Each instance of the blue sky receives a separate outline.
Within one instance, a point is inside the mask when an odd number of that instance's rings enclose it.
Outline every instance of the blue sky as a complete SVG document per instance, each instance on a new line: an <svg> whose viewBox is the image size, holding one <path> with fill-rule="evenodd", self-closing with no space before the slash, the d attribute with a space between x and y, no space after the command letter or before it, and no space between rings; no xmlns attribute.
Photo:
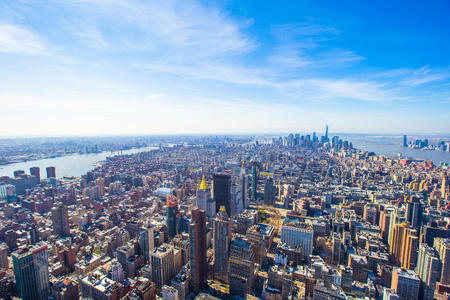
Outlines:
<svg viewBox="0 0 450 300"><path fill-rule="evenodd" d="M198 133L301 132L322 130L326 121L333 132L409 133L449 133L450 120L450 1L190 1L82 0L0 1L0 71L1 135L71 135Z"/></svg>

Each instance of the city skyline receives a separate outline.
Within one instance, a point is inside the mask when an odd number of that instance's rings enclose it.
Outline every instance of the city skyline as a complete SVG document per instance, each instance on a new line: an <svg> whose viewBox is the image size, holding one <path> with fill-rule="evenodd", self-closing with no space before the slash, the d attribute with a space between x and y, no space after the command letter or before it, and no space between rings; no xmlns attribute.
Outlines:
<svg viewBox="0 0 450 300"><path fill-rule="evenodd" d="M417 1L381 2L371 5L347 1L337 4L331 1L319 4L309 1L277 4L229 1L171 1L160 3L137 1L74 0L61 2L48 0L38 3L14 1L0 5L0 96L3 114L1 124L4 129L2 136L72 136L182 134L227 134L297 132L322 132L326 121L333 132L396 134L447 134L450 123L450 63L449 59L450 3L438 0L431 5Z"/></svg>
<svg viewBox="0 0 450 300"><path fill-rule="evenodd" d="M129 149L117 155L111 154L77 174L67 175L63 165L33 160L28 167L12 164L14 172L0 176L0 263L1 283L0 298L43 299L125 299L129 300L244 299L280 300L285 299L447 299L450 291L450 162L438 162L399 155L387 156L355 148L353 142L342 136L295 134L273 137L269 143L260 143L252 137L233 136L189 137L159 138L160 146L130 149L129 145L146 142L142 139L117 141L112 145L99 138L93 148L91 142L84 143L87 152L93 150L94 155L106 146ZM81 144L68 140L62 143L24 144L17 153L12 140L6 151L10 160L32 158L37 154L79 148ZM429 139L408 141L406 135L401 150L428 147ZM450 142L440 142L430 153L449 154ZM74 172L88 155L69 155L73 160L69 168Z"/></svg>

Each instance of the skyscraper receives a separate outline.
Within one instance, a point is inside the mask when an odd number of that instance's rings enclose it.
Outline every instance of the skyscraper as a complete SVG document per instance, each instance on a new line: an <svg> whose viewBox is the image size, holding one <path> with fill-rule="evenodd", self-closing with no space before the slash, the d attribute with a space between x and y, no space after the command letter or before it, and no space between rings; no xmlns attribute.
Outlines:
<svg viewBox="0 0 450 300"><path fill-rule="evenodd" d="M406 209L406 217L407 221L411 224L411 226L415 228L419 228L421 224L422 216L422 206L418 199L414 198L407 202Z"/></svg>
<svg viewBox="0 0 450 300"><path fill-rule="evenodd" d="M207 216L209 218L215 218L216 214L216 207L215 200L211 197L209 197L207 201L206 217Z"/></svg>
<svg viewBox="0 0 450 300"><path fill-rule="evenodd" d="M41 182L40 181L40 168L38 167L31 167L30 170L30 174L36 177L37 179L37 183Z"/></svg>
<svg viewBox="0 0 450 300"><path fill-rule="evenodd" d="M190 264L191 282L193 290L197 293L206 287L207 272L206 255L206 218L205 211L198 208L192 211L192 222L189 226L190 252Z"/></svg>
<svg viewBox="0 0 450 300"><path fill-rule="evenodd" d="M407 141L407 135L403 135L403 147L407 147L408 146Z"/></svg>
<svg viewBox="0 0 450 300"><path fill-rule="evenodd" d="M447 199L447 196L449 192L450 188L450 179L445 176L443 176L441 183L441 198L443 199Z"/></svg>
<svg viewBox="0 0 450 300"><path fill-rule="evenodd" d="M169 244L164 244L154 249L150 256L151 260L151 264L152 280L156 285L158 293L160 293L162 286L170 283L170 280L174 274L174 247Z"/></svg>
<svg viewBox="0 0 450 300"><path fill-rule="evenodd" d="M417 231L409 226L408 223L403 223L401 224L395 224L393 229L393 233L392 240L390 247L390 253L393 257L396 265L408 269L413 269L416 265L418 244L418 240Z"/></svg>
<svg viewBox="0 0 450 300"><path fill-rule="evenodd" d="M63 203L58 203L52 210L52 221L54 233L59 235L63 237L69 236L70 234L69 221L68 214L68 210L67 206L62 204Z"/></svg>
<svg viewBox="0 0 450 300"><path fill-rule="evenodd" d="M332 264L337 266L341 264L341 254L342 242L341 237L339 233L333 233L332 242Z"/></svg>
<svg viewBox="0 0 450 300"><path fill-rule="evenodd" d="M380 212L379 225L381 231L382 239L384 243L388 243L389 229L390 224L391 220L391 214L393 213L393 209L389 207L386 207Z"/></svg>
<svg viewBox="0 0 450 300"><path fill-rule="evenodd" d="M416 271L422 283L422 299L427 300L431 300L433 299L436 283L440 279L442 265L436 250L424 243L421 243L419 248L417 264Z"/></svg>
<svg viewBox="0 0 450 300"><path fill-rule="evenodd" d="M240 187L238 183L233 182L230 189L231 193L231 206L232 216L235 216L243 212L244 206L242 196L242 192ZM234 178L237 179L239 178Z"/></svg>
<svg viewBox="0 0 450 300"><path fill-rule="evenodd" d="M252 243L240 236L235 236L230 244L229 265L229 282L230 294L234 296L239 296L245 299L247 293L251 290L253 283L255 274L253 249L252 248Z"/></svg>
<svg viewBox="0 0 450 300"><path fill-rule="evenodd" d="M329 140L328 135L328 125L326 125L325 136L325 141L328 141Z"/></svg>
<svg viewBox="0 0 450 300"><path fill-rule="evenodd" d="M202 180L196 194L197 202L197 207L201 209L202 210L207 211L207 203L208 201L211 197L211 191L208 187L204 176L202 176Z"/></svg>
<svg viewBox="0 0 450 300"><path fill-rule="evenodd" d="M166 226L167 224L169 238L173 238L177 233L177 223L178 205L178 201L173 195L169 195L167 196L166 205Z"/></svg>
<svg viewBox="0 0 450 300"><path fill-rule="evenodd" d="M450 239L442 238L435 238L434 241L434 247L437 251L439 255L442 265L441 277L440 284L449 286L450 284Z"/></svg>
<svg viewBox="0 0 450 300"><path fill-rule="evenodd" d="M139 241L145 261L148 262L150 261L150 254L151 252L154 248L154 232L153 227L142 227L140 228L139 237Z"/></svg>
<svg viewBox="0 0 450 300"><path fill-rule="evenodd" d="M33 245L37 244L39 240L39 232L37 227L36 224L32 223L31 226L29 234L30 236L30 244Z"/></svg>
<svg viewBox="0 0 450 300"><path fill-rule="evenodd" d="M41 243L32 247L23 247L12 253L13 266L16 283L16 287L18 290L20 297L25 300L32 299L46 299L49 294L49 288L48 259L47 246Z"/></svg>
<svg viewBox="0 0 450 300"><path fill-rule="evenodd" d="M273 180L272 178L268 178L265 183L264 190L264 204L274 206L275 204L275 188L273 184Z"/></svg>
<svg viewBox="0 0 450 300"><path fill-rule="evenodd" d="M220 280L224 282L228 282L228 261L229 247L231 239L231 223L226 211L225 207L222 206L219 211L213 224L214 258L214 278Z"/></svg>
<svg viewBox="0 0 450 300"><path fill-rule="evenodd" d="M56 171L55 167L51 166L46 168L47 178L56 178Z"/></svg>
<svg viewBox="0 0 450 300"><path fill-rule="evenodd" d="M252 167L252 195L251 199L252 201L256 201L257 195L257 168L256 164L253 164Z"/></svg>
<svg viewBox="0 0 450 300"><path fill-rule="evenodd" d="M217 173L213 175L213 191L214 199L216 203L216 212L218 212L221 206L225 207L228 215L231 216L231 176L226 174L219 174Z"/></svg>
<svg viewBox="0 0 450 300"><path fill-rule="evenodd" d="M249 203L247 195L247 190L248 180L246 172L244 167L242 167L240 172L239 179L239 184L241 192L241 196L243 204L244 209L248 208L249 207Z"/></svg>
<svg viewBox="0 0 450 300"><path fill-rule="evenodd" d="M1 243L0 246L0 269L7 269L9 268L8 253L8 247L5 243Z"/></svg>
<svg viewBox="0 0 450 300"><path fill-rule="evenodd" d="M401 300L418 299L419 295L420 279L414 271L408 270L401 268L394 268L393 270L391 284L391 289L394 290Z"/></svg>
<svg viewBox="0 0 450 300"><path fill-rule="evenodd" d="M294 247L301 246L302 248L302 253L306 256L312 255L313 245L313 234L314 232L312 227L304 223L300 223L286 219L282 225L281 236L281 240L282 242Z"/></svg>

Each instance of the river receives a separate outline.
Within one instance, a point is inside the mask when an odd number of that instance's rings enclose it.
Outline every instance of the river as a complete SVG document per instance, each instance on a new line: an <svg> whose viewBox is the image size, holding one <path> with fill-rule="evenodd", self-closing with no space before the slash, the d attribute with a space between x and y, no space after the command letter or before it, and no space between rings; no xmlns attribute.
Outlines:
<svg viewBox="0 0 450 300"><path fill-rule="evenodd" d="M395 157L400 153L405 157L428 160L438 165L443 162L449 164L450 164L450 152L415 149L406 147L402 147L402 136L378 135L350 134L343 134L341 135L337 134L342 139L351 141L355 148L365 151L373 152L380 155Z"/></svg>
<svg viewBox="0 0 450 300"><path fill-rule="evenodd" d="M61 178L64 176L73 176L77 177L85 174L94 168L96 163L103 161L108 157L114 155L118 155L118 151L112 154L109 152L101 152L103 153L91 154L77 154L59 157L22 162L0 166L0 176L13 176L13 172L17 170L24 170L28 175L30 167L39 167L40 169L41 178L46 178L46 167L53 166L56 168L56 177ZM157 149L156 147L143 147L141 148L135 148L121 151L121 154L132 154Z"/></svg>

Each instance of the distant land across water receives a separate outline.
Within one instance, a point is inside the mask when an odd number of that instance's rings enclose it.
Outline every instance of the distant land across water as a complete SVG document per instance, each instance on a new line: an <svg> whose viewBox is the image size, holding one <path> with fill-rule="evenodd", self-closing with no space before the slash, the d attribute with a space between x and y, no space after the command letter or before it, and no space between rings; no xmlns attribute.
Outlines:
<svg viewBox="0 0 450 300"><path fill-rule="evenodd" d="M105 151L97 154L77 154L53 158L50 158L10 164L0 166L0 176L8 176L12 177L15 170L24 170L28 175L30 167L40 167L41 178L46 178L46 167L53 166L56 168L56 174L57 178L61 178L65 176L73 176L77 177L85 174L94 168L96 163L105 160L108 156L118 155L119 151L113 153ZM132 154L156 149L156 147L144 147L140 148L132 148L134 149L120 151L121 154Z"/></svg>
<svg viewBox="0 0 450 300"><path fill-rule="evenodd" d="M332 134L329 136L335 135L339 135L341 139L352 141L354 148L356 148L365 151L373 152L380 155L395 157L400 153L404 157L408 157L418 159L422 159L431 161L436 164L440 164L442 162L450 164L450 152L415 149L406 147L402 147L402 135L392 135L360 134ZM434 141L440 139L448 141L448 137L429 136L429 139ZM412 136L408 137L408 141L417 137Z"/></svg>

